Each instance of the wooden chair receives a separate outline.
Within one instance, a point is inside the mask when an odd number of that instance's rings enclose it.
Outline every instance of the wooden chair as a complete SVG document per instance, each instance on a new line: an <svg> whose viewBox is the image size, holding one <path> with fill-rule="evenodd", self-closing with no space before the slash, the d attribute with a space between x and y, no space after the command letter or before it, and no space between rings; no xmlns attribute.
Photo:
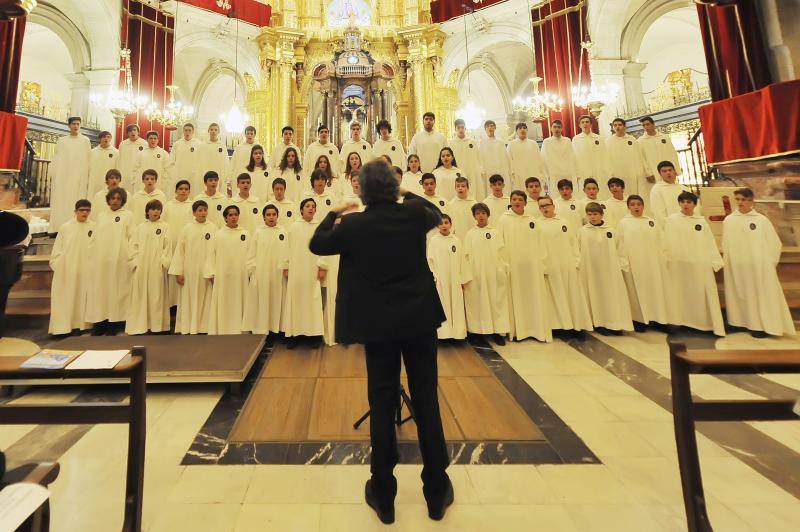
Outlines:
<svg viewBox="0 0 800 532"><path fill-rule="evenodd" d="M48 462L24 465L3 473L2 463L4 459L0 451L0 489L8 485L20 482L33 483L38 484L46 488L57 479L60 469L59 464ZM48 500L36 510L17 530L21 532L46 532L49 530L50 510Z"/></svg>

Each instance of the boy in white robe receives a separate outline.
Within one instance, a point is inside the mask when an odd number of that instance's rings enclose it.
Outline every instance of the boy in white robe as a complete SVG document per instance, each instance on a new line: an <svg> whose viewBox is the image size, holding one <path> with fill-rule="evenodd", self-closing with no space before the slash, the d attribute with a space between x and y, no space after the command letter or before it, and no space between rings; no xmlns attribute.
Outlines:
<svg viewBox="0 0 800 532"><path fill-rule="evenodd" d="M391 125L388 120L383 119L378 122L376 126L376 131L380 137L373 145L373 153L376 157L384 155L389 156L392 165L401 166L405 164L407 157L403 146L400 140L391 136L392 130Z"/></svg>
<svg viewBox="0 0 800 532"><path fill-rule="evenodd" d="M138 153L134 170L129 186L132 194L141 189L141 176L145 170L154 170L161 178L158 184L158 188L163 191L168 190L167 183L172 167L168 153L158 145L159 137L158 133L154 131L149 131L146 135L147 145L143 150Z"/></svg>
<svg viewBox="0 0 800 532"><path fill-rule="evenodd" d="M574 331L571 336L579 335L579 331L592 330L592 322L585 293L582 288L578 268L580 261L580 253L578 243L578 230L566 220L559 217L556 213L553 199L546 196L539 198L538 203L542 216L538 221L542 237L542 245L546 248L547 260L547 274L545 278L548 296L548 306L551 310L550 328L562 331Z"/></svg>
<svg viewBox="0 0 800 532"><path fill-rule="evenodd" d="M722 244L725 267L724 272L724 283L727 320L730 325L747 328L755 338L762 338L768 336L796 335L794 324L776 270L782 250L782 244L770 220L753 209L754 195L750 188L740 188L733 193L738 209L724 219Z"/></svg>
<svg viewBox="0 0 800 532"><path fill-rule="evenodd" d="M122 186L120 185L122 178L120 171L115 169L110 169L106 174L105 179L106 185L103 189L96 192L91 201L92 205L91 213L89 219L96 222L99 218L100 214L109 210L106 197L109 191Z"/></svg>
<svg viewBox="0 0 800 532"><path fill-rule="evenodd" d="M152 200L146 205L147 221L138 225L133 231L129 245L129 263L132 274L132 288L126 323L125 332L130 335L168 331L170 326L170 319L168 295L168 278L167 271L170 265L172 254L172 247L169 236L169 225L160 219L163 206L159 200Z"/></svg>
<svg viewBox="0 0 800 532"><path fill-rule="evenodd" d="M249 273L253 271L254 265L248 262L252 240L250 233L238 225L239 215L239 207L230 204L223 211L224 226L213 235L212 242L206 258L204 276L211 281L212 286L211 299L209 307L208 334L240 334L245 331L244 324L245 302L248 293Z"/></svg>
<svg viewBox="0 0 800 532"><path fill-rule="evenodd" d="M644 200L638 195L631 195L626 199L630 213L617 222L618 251L623 264L623 274L635 328L638 332L645 330L648 324L654 324L664 330L667 325L675 323L674 292L664 257L662 230L653 219L644 215Z"/></svg>
<svg viewBox="0 0 800 532"><path fill-rule="evenodd" d="M254 146L259 145L259 143L256 139L256 128L250 125L245 128L244 134L245 138L244 142L238 144L234 150L231 160L230 167L232 175L237 175L245 171L250 162L251 153Z"/></svg>
<svg viewBox="0 0 800 532"><path fill-rule="evenodd" d="M349 155L354 152L358 154L363 164L370 161L375 157L371 144L361 137L362 127L360 123L353 121L350 125L350 138L342 144L340 152L340 167L344 169L347 168L346 160Z"/></svg>
<svg viewBox="0 0 800 532"><path fill-rule="evenodd" d="M254 235L256 230L263 225L263 220L261 212L263 208L264 202L259 198L251 194L251 182L250 175L246 173L242 173L237 176L236 181L238 192L231 200L231 204L237 206L240 210L239 225Z"/></svg>
<svg viewBox="0 0 800 532"><path fill-rule="evenodd" d="M61 225L50 255L49 266L54 271L51 285L50 316L48 331L51 335L69 335L75 330L87 329L89 325L85 320L85 311L89 284L91 280L88 274L90 259L88 252L90 243L96 226L95 222L90 220L91 204L88 200L82 199L75 203L75 219Z"/></svg>
<svg viewBox="0 0 800 532"><path fill-rule="evenodd" d="M135 172L137 166L139 154L148 146L147 141L140 136L140 129L138 125L134 124L130 124L125 128L126 138L119 145L118 168L122 176L122 186L132 189L138 181L139 177ZM94 205L95 208L99 205Z"/></svg>
<svg viewBox="0 0 800 532"><path fill-rule="evenodd" d="M432 173L425 173L422 177L423 198L437 206L442 212L445 212L447 201L436 193L437 185L437 181L436 176Z"/></svg>
<svg viewBox="0 0 800 532"><path fill-rule="evenodd" d="M129 207L133 214L133 224L137 225L146 221L148 217L146 213L145 208L150 201L155 200L159 200L163 206L167 201L166 196L162 190L157 187L159 176L155 170L147 169L142 173L142 188L133 194L130 207Z"/></svg>
<svg viewBox="0 0 800 532"><path fill-rule="evenodd" d="M225 184L224 190L230 190L230 182L232 178L230 170L230 164L227 147L223 141L219 137L220 128L218 124L212 122L208 127L209 140L199 146L200 160L199 162L198 173L204 173L210 170L217 172L221 179Z"/></svg>
<svg viewBox="0 0 800 532"><path fill-rule="evenodd" d="M504 241L499 230L489 227L490 208L484 203L476 203L472 208L476 225L467 233L463 244L465 258L470 268L471 278L464 287L464 298L466 314L467 331L471 334L480 334L491 338L498 345L506 345L505 336L510 332L508 293L508 265L505 261Z"/></svg>
<svg viewBox="0 0 800 532"><path fill-rule="evenodd" d="M259 334L277 334L282 330L281 322L283 303L285 298L287 281L283 276L279 266L286 255L288 242L286 230L277 224L279 216L278 208L272 204L267 204L263 210L264 223L259 227L254 234L248 262L253 265L254 269L250 276L249 289L246 297L244 330Z"/></svg>
<svg viewBox="0 0 800 532"><path fill-rule="evenodd" d="M452 225L451 232L462 239L475 224L474 217L472 213L472 207L477 202L469 196L470 185L469 180L465 177L461 176L456 178L455 183L455 188L456 196L449 201L446 206L446 210L450 217Z"/></svg>
<svg viewBox="0 0 800 532"><path fill-rule="evenodd" d="M465 284L471 280L471 275L460 239L451 233L451 219L449 215L443 213L441 222L438 228L438 234L432 236L428 242L427 251L428 264L434 277L438 294L445 313L446 319L437 330L437 335L440 340L454 339L461 340L465 338L467 332L463 288Z"/></svg>
<svg viewBox="0 0 800 532"><path fill-rule="evenodd" d="M309 243L318 224L313 221L316 210L316 204L312 198L305 198L300 205L301 218L292 224L288 232L288 246L279 266L287 280L287 287L283 310L283 325L288 349L294 349L297 345L300 337L311 338L311 347L318 348L321 344L320 338L324 333L323 301L321 283L326 279L327 263L326 257L319 257L312 254L309 249Z"/></svg>
<svg viewBox="0 0 800 532"><path fill-rule="evenodd" d="M609 196L607 182L613 174L609 174L607 155L604 138L592 131L593 123L592 117L588 115L582 115L579 120L581 132L575 135L572 140L572 145L575 156L576 171L579 183L590 177L596 180L600 188L599 199L605 199Z"/></svg>
<svg viewBox="0 0 800 532"><path fill-rule="evenodd" d="M105 174L110 170L118 168L118 160L119 154L118 150L111 145L111 133L107 131L101 131L98 136L99 141L99 145L94 148L90 151L89 176L87 197L90 197L98 191L104 189Z"/></svg>
<svg viewBox="0 0 800 532"><path fill-rule="evenodd" d="M205 265L217 227L207 221L208 205L204 200L197 200L191 204L193 220L184 226L179 235L168 272L170 276L175 278L176 283L180 286L175 325L175 333L186 334L208 333L208 322L213 284L204 275Z"/></svg>
<svg viewBox="0 0 800 532"><path fill-rule="evenodd" d="M491 212L496 214L489 218L489 227L495 227L503 213L509 210L511 206L510 197L504 193L505 181L502 175L496 174L489 177L489 185L490 193L483 201L489 208Z"/></svg>
<svg viewBox="0 0 800 532"><path fill-rule="evenodd" d="M585 208L588 221L580 230L580 262L579 266L582 282L586 293L595 330L604 335L621 335L623 331L634 331L629 303L624 296L626 290L622 274L623 265L618 254L618 241L614 230L603 221L604 210L598 202L590 202Z"/></svg>
<svg viewBox="0 0 800 532"><path fill-rule="evenodd" d="M195 196L194 200L202 200L206 202L209 208L208 221L220 228L224 227L226 224L222 214L225 207L232 204L231 200L219 190L219 175L214 171L209 171L204 174L203 178L204 188L201 193ZM238 215L237 217L237 225L238 223Z"/></svg>
<svg viewBox="0 0 800 532"><path fill-rule="evenodd" d="M194 137L195 130L194 125L190 123L185 123L182 129L183 137L172 143L170 151L170 179L186 179L190 181L193 190L201 190L203 184L201 180L203 173L209 169L202 168L202 157L200 157L200 150L203 143L198 139ZM163 186L167 188L169 184L165 182Z"/></svg>
<svg viewBox="0 0 800 532"><path fill-rule="evenodd" d="M184 227L193 220L192 203L190 199L190 189L191 185L188 180L179 180L175 185L175 194L173 198L169 200L165 206L161 219L168 224L171 249L171 253L174 251L179 239L181 233ZM175 276L168 276L168 299L170 307L178 305L180 296L179 291L180 288L176 280Z"/></svg>
<svg viewBox="0 0 800 532"><path fill-rule="evenodd" d="M527 177L524 182L524 186L527 196L527 202L525 208L525 213L534 218L540 218L542 214L538 206L539 204L539 200L542 194L542 188L541 181L536 177Z"/></svg>
<svg viewBox="0 0 800 532"><path fill-rule="evenodd" d="M554 199L554 203L556 215L570 223L571 227L577 232L583 226L582 202L574 197L573 190L573 182L567 179L562 179L557 182L557 187L559 196Z"/></svg>
<svg viewBox="0 0 800 532"><path fill-rule="evenodd" d="M480 157L480 161L484 176L490 177L494 175L499 175L506 179L510 180L512 175L511 164L506 145L502 140L496 137L496 123L492 120L487 120L484 124L484 130L486 137L479 144L478 148ZM495 213L495 219L499 218L501 212L494 209L489 205L490 209ZM490 216L490 226L493 224Z"/></svg>
<svg viewBox="0 0 800 532"><path fill-rule="evenodd" d="M605 138L606 158L609 175L618 177L624 180L629 194L636 194L644 198L649 198L650 191L655 181L655 177L651 175L644 162L640 145L633 136L626 133L626 121L620 118L615 118L612 122L613 135Z"/></svg>
<svg viewBox="0 0 800 532"><path fill-rule="evenodd" d="M606 199L600 202L604 210L604 219L605 223L614 229L617 225L618 221L625 217L628 213L627 201L625 194L625 182L621 179L617 177L613 177L607 180L607 183L610 194Z"/></svg>
<svg viewBox="0 0 800 532"><path fill-rule="evenodd" d="M643 161L647 170L646 180L651 183L658 183L660 180L660 171L658 167L662 161L667 161L671 162L677 171L677 175L680 175L680 167L677 152L669 136L661 133L657 130L654 121L652 117L647 116L639 120L645 132L639 137L637 141L641 149Z"/></svg>
<svg viewBox="0 0 800 532"><path fill-rule="evenodd" d="M590 203L599 203L602 209L603 205L598 198L599 192L599 186L597 182L594 178L586 178L583 183L583 187L584 199L579 200L579 210L582 215L582 225L589 223L586 211L586 206Z"/></svg>
<svg viewBox="0 0 800 532"><path fill-rule="evenodd" d="M435 114L429 111L423 114L423 128L414 134L409 144L408 153L418 155L421 163L421 170L424 172L432 172L438 163L440 151L445 145L446 138L439 132L434 130L435 120ZM369 160L361 158L365 163Z"/></svg>
<svg viewBox="0 0 800 532"><path fill-rule="evenodd" d="M299 216L299 209L296 203L285 197L286 183L283 178L275 178L272 183L272 187L273 197L271 203L277 207L279 212L278 225L282 226L287 231L291 225Z"/></svg>
<svg viewBox="0 0 800 532"><path fill-rule="evenodd" d="M85 321L94 324L93 335L113 335L123 330L128 306L132 278L128 263L128 245L134 226L132 211L122 209L127 200L127 193L122 188L110 190L107 196L108 211L101 213L92 239L89 246L88 255L92 259L89 263L89 275L90 283L87 298Z"/></svg>
<svg viewBox="0 0 800 532"><path fill-rule="evenodd" d="M328 126L324 124L320 124L317 131L318 139L306 148L305 160L307 161L306 167L309 171L313 170L315 162L323 155L327 157L331 165L332 174L339 176L343 170L341 166L341 156L339 150L336 146L330 139L330 131Z"/></svg>
<svg viewBox="0 0 800 532"><path fill-rule="evenodd" d="M447 144L452 150L462 172L470 181L474 198L482 198L487 195L488 187L484 173L481 165L478 144L476 140L467 135L466 126L463 119L455 119L454 126L456 135L450 139Z"/></svg>
<svg viewBox="0 0 800 532"><path fill-rule="evenodd" d="M523 189L525 180L532 176L544 179L546 174L538 143L535 140L528 138L528 129L526 123L520 122L515 126L516 138L509 142L507 148L510 164L512 189ZM550 190L549 183L545 183L545 191ZM537 203L534 202L534 209Z"/></svg>
<svg viewBox="0 0 800 532"><path fill-rule="evenodd" d="M69 134L61 137L57 141L51 169L51 200L49 226L49 233L55 233L61 225L72 218L74 206L76 201L87 197L91 145L88 137L80 133L81 123L80 117L70 117L68 120Z"/></svg>
<svg viewBox="0 0 800 532"><path fill-rule="evenodd" d="M517 190L510 194L511 209L504 212L500 217L498 228L504 239L504 260L509 266L509 300L511 337L517 340L533 337L540 341L552 342L552 333L546 311L547 294L544 277L547 258L546 251L541 241L541 230L534 219L525 213L526 193Z"/></svg>
<svg viewBox="0 0 800 532"><path fill-rule="evenodd" d="M309 198L314 199L315 207L314 223L318 224L333 208L334 199L326 185L326 175L323 170L319 169L313 171L309 179L312 191L304 195L302 199Z"/></svg>
<svg viewBox="0 0 800 532"><path fill-rule="evenodd" d="M663 161L657 165L661 180L653 186L650 193L651 209L656 220L663 224L666 218L672 214L679 212L680 208L677 199L682 192L691 192L688 188L680 183L676 182L677 177L675 165L669 161ZM700 207L698 201L697 210L697 215L701 214Z"/></svg>
<svg viewBox="0 0 800 532"><path fill-rule="evenodd" d="M563 123L559 120L554 120L550 126L550 130L551 136L543 140L541 148L541 156L544 161L548 179L550 183L556 183L562 179L569 179L581 189L583 182L577 179L577 164L571 140L569 138L562 135L563 129Z"/></svg>
<svg viewBox="0 0 800 532"><path fill-rule="evenodd" d="M276 144L272 151L269 161L273 166L277 170L287 148L294 148L297 154L298 163L302 165L303 155L299 147L293 143L294 129L290 126L284 126L281 131L282 140Z"/></svg>
<svg viewBox="0 0 800 532"><path fill-rule="evenodd" d="M698 197L690 192L682 192L678 197L679 211L668 216L663 227L665 254L670 281L674 291L676 314L676 324L702 331L711 331L718 336L725 336L725 330L714 273L722 268L724 264L717 247L715 239L705 218L696 212Z"/></svg>

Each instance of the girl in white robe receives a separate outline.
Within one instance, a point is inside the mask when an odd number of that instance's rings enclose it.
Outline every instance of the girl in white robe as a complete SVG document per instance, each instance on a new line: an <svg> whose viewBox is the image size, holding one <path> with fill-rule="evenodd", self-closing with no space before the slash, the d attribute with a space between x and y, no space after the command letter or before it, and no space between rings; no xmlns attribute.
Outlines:
<svg viewBox="0 0 800 532"><path fill-rule="evenodd" d="M250 175L253 196L266 200L272 197L271 187L273 179L278 175L271 175L270 169L265 160L263 147L259 145L254 145L251 151L249 161L244 170ZM273 170L271 174L276 174Z"/></svg>
<svg viewBox="0 0 800 532"><path fill-rule="evenodd" d="M303 181L303 172L298 153L295 148L289 146L285 151L278 167L281 176L286 182L286 189L285 196L290 200L298 203L306 187Z"/></svg>
<svg viewBox="0 0 800 532"><path fill-rule="evenodd" d="M169 330L170 320L167 283L168 279L167 271L171 262L172 250L169 235L169 225L160 218L163 206L159 200L153 200L146 206L147 221L137 226L134 230L129 243L129 263L133 278L131 295L125 330L127 334L143 334L147 332L160 332Z"/></svg>
<svg viewBox="0 0 800 532"><path fill-rule="evenodd" d="M255 266L250 278L250 282L245 304L245 318L244 329L257 334L278 333L282 330L281 323L283 303L285 298L287 281L283 276L279 266L287 252L287 231L276 223L280 214L274 205L269 204L263 208L264 224L255 231L247 262Z"/></svg>
<svg viewBox="0 0 800 532"><path fill-rule="evenodd" d="M421 182L423 173L420 169L420 158L415 154L410 154L407 159L407 170L404 174L401 182L400 187L408 191L418 195L422 195L423 191Z"/></svg>
<svg viewBox="0 0 800 532"><path fill-rule="evenodd" d="M445 313L446 319L437 330L438 339L465 339L467 331L463 290L463 285L471 280L470 272L460 240L450 233L451 219L447 214L443 214L438 234L431 237L428 243L427 252L428 263L435 280L438 293Z"/></svg>
<svg viewBox="0 0 800 532"><path fill-rule="evenodd" d="M190 181L182 179L175 184L175 197L167 202L163 213L161 219L168 224L171 249L173 253L178 241L181 233L184 227L193 220L192 205L190 198ZM170 307L177 305L179 301L179 288L175 276L170 275L168 278L168 301Z"/></svg>
<svg viewBox="0 0 800 532"><path fill-rule="evenodd" d="M88 275L90 261L89 248L97 223L88 219L91 211L91 204L86 199L80 199L75 206L75 219L65 223L60 228L51 252L49 266L54 271L51 286L51 294L50 319L48 332L53 335L69 334L75 329L86 329L90 325L84 320L88 288L90 280Z"/></svg>
<svg viewBox="0 0 800 532"><path fill-rule="evenodd" d="M218 228L207 220L208 204L201 200L192 203L194 219L181 230L168 273L176 279L176 283L180 286L175 325L175 332L182 334L195 334L208 332L208 321L212 291L211 282L203 274L214 236Z"/></svg>
<svg viewBox="0 0 800 532"><path fill-rule="evenodd" d="M330 197L332 198L333 202L337 204L341 202L346 190L343 179L334 172L331 161L327 155L320 155L314 163L313 167L309 173L307 178L303 196L305 197L309 195L311 190L310 183L310 177L316 169L323 171L326 177L325 184L325 189ZM349 175L347 180L349 181Z"/></svg>
<svg viewBox="0 0 800 532"><path fill-rule="evenodd" d="M461 172L456 163L452 150L449 147L445 147L440 150L438 163L433 172L437 179L437 187L440 195L447 200L449 200L456 196L455 189L455 180L461 176Z"/></svg>
<svg viewBox="0 0 800 532"><path fill-rule="evenodd" d="M244 330L245 301L248 290L248 275L255 267L247 261L252 243L252 237L247 230L238 226L239 208L231 204L222 211L225 225L214 234L209 252L206 259L204 276L213 281L208 324L208 334L241 334Z"/></svg>

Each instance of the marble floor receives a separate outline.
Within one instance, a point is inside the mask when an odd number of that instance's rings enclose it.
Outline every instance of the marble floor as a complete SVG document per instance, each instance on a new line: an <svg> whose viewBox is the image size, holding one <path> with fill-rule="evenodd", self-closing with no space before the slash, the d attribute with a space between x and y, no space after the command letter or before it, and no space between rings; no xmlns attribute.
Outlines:
<svg viewBox="0 0 800 532"><path fill-rule="evenodd" d="M457 500L441 523L428 520L422 496L419 465L398 465L397 520L393 530L512 531L686 531L669 403L669 363L665 336L657 331L613 337L591 336L585 340L544 344L528 340L494 349L591 450L601 463L526 465L457 464L449 468ZM148 394L144 529L150 531L365 531L386 529L363 502L363 484L368 476L368 465L182 465L185 455L225 392L220 385L152 386ZM710 516L715 529L724 532L753 531L774 532L800 530L800 422L764 422L760 423L709 424L699 428L698 440ZM127 429L123 426L0 426L0 445L12 461L56 457L63 468L52 488L53 531L117 531L121 526ZM800 396L800 376L692 377L695 394L706 399ZM738 332L716 342L717 348L800 348L800 338L757 340ZM32 403L86 399L90 392L78 387L56 388L34 389L12 401ZM101 392L106 399L123 395L110 387Z"/></svg>

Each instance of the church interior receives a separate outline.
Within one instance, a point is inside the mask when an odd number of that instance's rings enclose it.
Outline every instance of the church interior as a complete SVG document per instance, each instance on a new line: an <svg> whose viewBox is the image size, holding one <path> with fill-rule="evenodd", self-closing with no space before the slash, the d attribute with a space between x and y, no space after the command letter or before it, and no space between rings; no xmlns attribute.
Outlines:
<svg viewBox="0 0 800 532"><path fill-rule="evenodd" d="M441 220L426 237L427 263L447 320L429 327L438 334L438 401L455 501L436 520L423 496L423 455L415 418L414 372L402 366L395 431L397 455L396 531L777 532L800 530L800 199L800 2L782 0L0 0L0 531L370 531L388 526L365 494L372 455L367 347L344 341L339 319L345 256L315 256L308 247L328 218L340 224L370 211L363 166L382 158L392 169L407 204L422 203Z"/></svg>

